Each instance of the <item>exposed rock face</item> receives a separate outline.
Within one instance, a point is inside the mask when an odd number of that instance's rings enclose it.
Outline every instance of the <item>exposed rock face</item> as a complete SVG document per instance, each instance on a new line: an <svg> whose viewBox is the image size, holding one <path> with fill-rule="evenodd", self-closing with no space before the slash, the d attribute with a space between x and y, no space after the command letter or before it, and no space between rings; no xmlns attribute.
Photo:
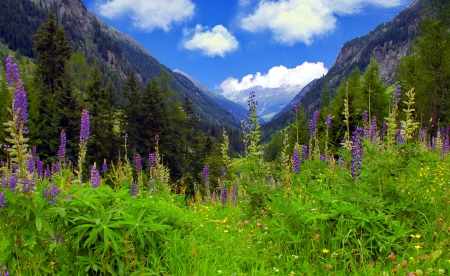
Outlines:
<svg viewBox="0 0 450 276"><path fill-rule="evenodd" d="M404 10L394 17L391 21L381 24L366 35L350 40L343 45L335 63L330 69L327 75L329 80L330 88L336 86L342 78L346 76L357 66L363 71L370 61L371 56L380 64L380 75L386 84L391 84L395 81L396 75L396 68L403 57L406 56L411 49L412 44L416 36L418 23L420 17L421 1L415 0Z"/></svg>

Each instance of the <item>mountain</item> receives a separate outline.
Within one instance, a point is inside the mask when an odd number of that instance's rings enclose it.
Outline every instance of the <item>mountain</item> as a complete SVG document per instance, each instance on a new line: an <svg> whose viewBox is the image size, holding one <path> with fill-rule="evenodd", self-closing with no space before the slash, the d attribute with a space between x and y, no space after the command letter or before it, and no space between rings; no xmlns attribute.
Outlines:
<svg viewBox="0 0 450 276"><path fill-rule="evenodd" d="M188 78L174 72L162 64L143 47L131 37L116 30L106 24L86 9L81 0L1 0L0 5L0 40L12 50L24 55L34 58L32 37L36 32L42 23L46 21L47 13L50 10L54 12L59 23L64 25L67 39L75 51L79 50L83 52L91 65L96 60L104 76L104 81L111 80L117 89L121 86L132 68L143 85L155 77L159 77L166 71L172 81L170 87L177 93L180 100L185 96L191 99L196 108L200 118L211 122L233 126L239 126L239 122L231 112L227 111L197 88ZM118 100L124 99L118 90Z"/></svg>
<svg viewBox="0 0 450 276"><path fill-rule="evenodd" d="M293 110L296 103L301 101L301 98L313 87L317 80L317 78L309 83L304 87L301 90L283 109L277 114L273 117L275 118L279 116L281 114L288 111Z"/></svg>
<svg viewBox="0 0 450 276"><path fill-rule="evenodd" d="M426 0L415 0L409 6L399 13L391 20L381 24L367 34L353 39L343 44L334 65L330 68L326 75L316 80L306 93L300 92L295 98L300 100L301 104L305 107L307 114L310 115L320 107L319 100L321 92L327 84L329 89L332 91L337 88L342 80L349 76L352 70L358 68L362 73L369 64L372 57L380 64L380 75L383 81L388 85L394 83L396 79L396 69L402 58L408 54L417 35L417 29L422 7ZM283 128L293 120L293 113L283 110L272 121L261 127L274 132Z"/></svg>
<svg viewBox="0 0 450 276"><path fill-rule="evenodd" d="M230 112L234 115L237 120L241 120L242 118L246 119L248 116L248 110L242 106L209 89L197 80L192 77L186 73L177 69L172 71L184 76L190 80L197 88L222 107Z"/></svg>
<svg viewBox="0 0 450 276"><path fill-rule="evenodd" d="M266 121L270 120L286 106L292 99L296 95L302 90L302 86L283 85L277 88L265 88L261 86L257 86L251 87L247 89L236 91L224 92L223 95L230 100L235 102L239 104L244 107L247 107L247 103L249 96L250 92L255 92L255 98L258 102L257 115Z"/></svg>

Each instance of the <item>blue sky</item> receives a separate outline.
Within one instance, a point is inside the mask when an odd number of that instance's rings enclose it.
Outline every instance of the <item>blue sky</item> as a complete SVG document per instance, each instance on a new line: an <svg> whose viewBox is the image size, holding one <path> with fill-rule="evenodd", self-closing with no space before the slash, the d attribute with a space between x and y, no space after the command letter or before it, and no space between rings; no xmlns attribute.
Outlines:
<svg viewBox="0 0 450 276"><path fill-rule="evenodd" d="M343 43L353 38L366 34L380 23L388 21L409 4L412 0L229 0L82 0L87 8L111 26L132 36L154 55L161 62L173 70L178 69L187 73L212 90L218 92L245 89L255 85L266 87L278 87L282 85L305 85L315 78L322 76L333 65Z"/></svg>

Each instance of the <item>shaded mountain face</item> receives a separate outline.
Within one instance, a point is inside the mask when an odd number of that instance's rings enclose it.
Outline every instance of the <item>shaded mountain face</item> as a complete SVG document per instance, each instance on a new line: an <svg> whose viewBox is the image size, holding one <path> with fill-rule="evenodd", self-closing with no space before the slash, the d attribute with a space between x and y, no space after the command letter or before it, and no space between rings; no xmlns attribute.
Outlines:
<svg viewBox="0 0 450 276"><path fill-rule="evenodd" d="M232 101L217 93L212 91L205 86L197 80L192 77L186 73L175 68L174 72L184 76L190 80L196 87L224 109L230 112L234 115L237 120L246 119L248 116L248 110L244 107Z"/></svg>
<svg viewBox="0 0 450 276"><path fill-rule="evenodd" d="M172 79L171 88L178 93L179 99L186 96L192 100L200 117L211 122L234 126L240 126L238 121L231 112L224 109L201 91L187 78L174 72L162 64L156 59L141 45L131 37L120 32L107 25L93 14L87 10L81 0L2 0L0 6L5 8L0 9L0 17L9 19L0 21L4 25L0 25L2 31L7 29L0 38L14 51L18 50L22 53L33 57L31 36L35 34L41 24L45 21L48 10L52 10L56 15L57 21L64 25L67 39L75 51L80 49L90 62L97 61L105 78L111 79L117 88L121 86L132 68L143 85L153 78L161 76L163 71L167 71ZM122 97L119 92L118 99ZM15 16L9 16L13 12Z"/></svg>
<svg viewBox="0 0 450 276"><path fill-rule="evenodd" d="M385 84L393 84L396 80L396 73L397 67L403 57L408 54L417 35L417 29L420 18L421 9L425 0L415 0L406 8L398 14L391 21L379 25L373 30L367 34L353 39L347 42L342 46L335 63L329 70L325 76L314 81L307 91L301 91L291 103L291 105L298 101L305 107L306 112L310 115L320 107L319 103L320 93L328 83L328 88L332 91L339 86L340 82L349 76L352 70L358 67L362 73L368 65L372 56L380 65L380 75ZM285 127L293 119L286 117L294 115L287 115L288 107L281 111L279 115L270 122L271 125L277 127L272 131L276 131Z"/></svg>

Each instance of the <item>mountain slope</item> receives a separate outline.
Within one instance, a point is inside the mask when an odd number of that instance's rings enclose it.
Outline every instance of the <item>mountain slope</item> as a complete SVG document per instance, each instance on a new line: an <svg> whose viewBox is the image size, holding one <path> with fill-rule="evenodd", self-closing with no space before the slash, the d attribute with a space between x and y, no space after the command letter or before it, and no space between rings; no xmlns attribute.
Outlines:
<svg viewBox="0 0 450 276"><path fill-rule="evenodd" d="M66 36L69 42L75 50L81 50L91 63L97 61L105 78L112 81L118 89L121 85L132 68L140 80L144 84L153 78L161 76L162 72L167 71L173 80L170 87L178 93L180 99L186 96L192 100L200 117L211 122L235 126L239 126L239 123L231 113L220 106L202 92L185 77L175 73L161 63L132 38L110 27L86 9L81 0L2 0L0 4L0 39L12 49L28 56L35 57L32 49L33 45L31 37L46 19L48 9L52 10L56 15L58 21L63 24L66 30Z"/></svg>
<svg viewBox="0 0 450 276"><path fill-rule="evenodd" d="M386 84L391 84L395 81L396 75L396 68L403 57L407 55L411 48L413 42L416 37L418 22L420 18L420 11L425 0L415 0L405 9L398 14L390 21L379 25L373 30L365 35L351 40L347 42L342 46L335 63L330 69L326 75L316 80L314 84L304 95L298 95L295 97L301 96L300 101L309 115L319 108L319 103L320 93L328 81L328 86L332 91L339 85L341 81L347 77L354 68L358 67L360 71L364 71L373 56L380 65L380 73L381 77ZM277 126L275 129L270 126L270 129L276 131L285 127L293 115L287 115L284 109L284 116L280 112L279 116L270 122L271 126Z"/></svg>
<svg viewBox="0 0 450 276"><path fill-rule="evenodd" d="M210 98L215 102L225 109L231 112L235 116L237 120L244 119L248 117L248 110L242 106L230 100L219 94L212 91L195 79L186 73L182 71L175 69L173 72L177 73L184 76L190 80L194 85Z"/></svg>
<svg viewBox="0 0 450 276"><path fill-rule="evenodd" d="M276 88L265 88L261 86L256 86L246 89L238 91L234 91L227 93L222 94L227 98L245 107L247 104L250 92L255 92L255 97L258 103L257 115L266 121L270 120L286 106L292 99L296 95L300 92L303 86L297 86L283 85Z"/></svg>

